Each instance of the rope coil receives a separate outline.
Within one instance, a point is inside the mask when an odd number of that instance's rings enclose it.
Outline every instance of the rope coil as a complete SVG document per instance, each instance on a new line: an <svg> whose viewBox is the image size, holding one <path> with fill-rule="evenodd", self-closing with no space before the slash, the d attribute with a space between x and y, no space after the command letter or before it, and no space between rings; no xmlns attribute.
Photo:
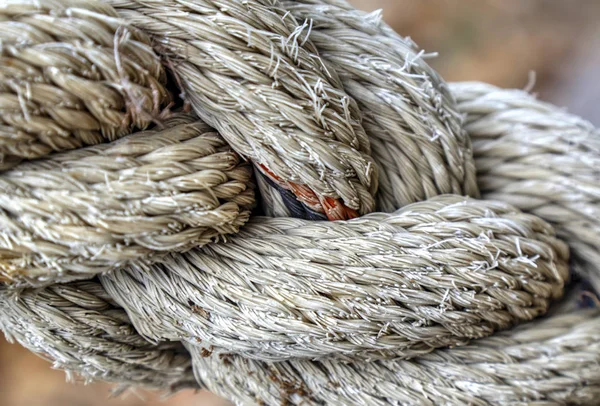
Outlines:
<svg viewBox="0 0 600 406"><path fill-rule="evenodd" d="M409 205L391 215L379 213L344 222L308 222L304 220L281 218L257 218L225 242L177 256L166 257L156 266L138 265L100 278L111 296L125 308L139 332L153 341L182 340L216 348L215 352L232 353L263 360L310 358L339 355L370 359L414 356L438 347L455 346L546 313L550 300L560 298L568 274L566 245L553 238L554 230L538 218L520 213L505 204L479 201L448 195Z"/></svg>
<svg viewBox="0 0 600 406"><path fill-rule="evenodd" d="M106 144L64 152L29 162L4 154L12 169L0 173L0 264L6 285L0 288L0 326L8 335L72 373L85 377L171 390L203 386L239 404L440 404L502 405L507 404L594 404L600 395L599 311L580 309L585 287L571 286L563 307L549 306L562 295L568 276L569 248L574 255L569 267L598 287L598 236L599 132L589 124L522 93L476 83L446 84L426 63L413 44L391 31L376 14L359 13L340 0L269 1L265 0L108 0L114 8L95 3L12 0L0 7L0 35L21 39L6 49L15 52L42 38L49 21L64 21L51 40L104 53L113 43L111 64L120 64L121 47L114 45L125 31L148 51L150 41L181 87L185 101L225 139L191 115L160 112L155 92L131 99L148 104L147 124L159 125ZM299 218L254 218L244 227L254 203L252 171L225 143L253 162L266 214ZM87 41L89 29L100 21L111 29L94 45ZM548 318L505 331L497 331L548 313ZM479 195L475 174L484 196L500 201L473 200ZM52 120L51 108L37 109ZM19 104L11 114L29 111ZM122 81L107 88L126 89ZM394 213L369 213L376 208Z"/></svg>

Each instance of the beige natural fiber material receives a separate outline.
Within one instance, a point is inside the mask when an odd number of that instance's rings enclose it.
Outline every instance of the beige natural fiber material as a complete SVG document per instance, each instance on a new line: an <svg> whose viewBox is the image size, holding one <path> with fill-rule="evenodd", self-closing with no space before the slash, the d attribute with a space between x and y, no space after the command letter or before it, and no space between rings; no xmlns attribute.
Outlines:
<svg viewBox="0 0 600 406"><path fill-rule="evenodd" d="M186 95L201 116L218 129L237 151L264 167L289 186L304 203L316 210L314 202L289 182L305 184L317 193L317 207L323 197L342 198L347 206L364 214L374 208L366 191L372 192L376 166L380 176L380 209L387 211L443 193L478 195L470 145L443 80L429 67L411 42L398 36L375 15L367 15L339 2L317 0L302 2L229 1L161 2L110 0L120 14L133 24L152 33L160 51L178 61L176 70L186 88ZM335 113L338 103L332 90L311 89L316 82L323 86L323 78L311 79L316 74L306 68L316 64L321 76L339 87L341 83L352 99L341 96L353 108L355 99L361 111L368 141L361 141L360 145L371 143L371 159L354 151L355 146L338 135L338 128L345 129L359 117L359 112L352 108L352 114ZM270 35L263 32L267 23ZM353 179L358 176L360 185Z"/></svg>
<svg viewBox="0 0 600 406"><path fill-rule="evenodd" d="M477 197L478 193L470 141L463 128L453 100L445 82L425 61L426 55L408 38L401 37L382 21L381 9L370 14L355 9L344 0L314 0L286 1L280 3L300 22L308 22L311 27L309 38L319 50L319 54L340 77L345 90L356 100L363 116L363 125L368 135L372 150L371 154L379 169L379 187L376 203L379 211L391 212L407 204L448 193Z"/></svg>
<svg viewBox="0 0 600 406"><path fill-rule="evenodd" d="M600 315L598 310L579 310L522 326L472 343L467 346L436 351L413 359L365 362L350 362L293 360L279 363L268 363L235 356L210 356L199 346L186 345L192 354L194 368L200 382L213 392L230 400L241 406L278 405L403 405L426 406L469 405L479 406L534 405L552 406L565 405L597 405L600 398Z"/></svg>
<svg viewBox="0 0 600 406"><path fill-rule="evenodd" d="M187 345L193 356L193 362L198 384L240 405L279 405L283 404L322 405L330 404L407 405L488 405L525 404L558 405L570 404L595 406L600 393L600 315L597 310L582 310L577 307L575 294L561 309L570 309L567 313L531 323L461 347L436 351L407 360L345 362L297 360L275 363L250 360L234 355L212 355L200 345ZM136 333L126 315L95 280L57 285L40 290L27 289L19 293L20 299L5 290L0 291L0 326L8 336L67 371L71 378L100 379L117 382L123 386L144 385L169 390L194 386L189 369L189 356L176 344L150 345Z"/></svg>
<svg viewBox="0 0 600 406"><path fill-rule="evenodd" d="M344 222L316 222L287 218L255 218L236 235L221 243L166 258L154 265L137 264L101 277L101 281L111 296L126 309L138 331L153 341L182 339L222 353L236 353L262 360L323 357L333 355L367 358L411 357L438 347L459 345L545 313L551 300L559 298L568 275L566 245L554 238L552 228L537 217L520 213L509 205L446 195L406 206L392 215L379 213Z"/></svg>
<svg viewBox="0 0 600 406"><path fill-rule="evenodd" d="M134 128L143 129L159 118L162 110L170 101L170 96L165 87L166 76L159 59L151 48L148 36L119 19L111 7L94 1L6 0L0 4L0 130L0 170L10 168L23 159L39 158L55 151L66 150L113 140L130 133Z"/></svg>
<svg viewBox="0 0 600 406"><path fill-rule="evenodd" d="M359 13L340 0L107 0L119 13L102 4L9 1L0 5L0 31L10 42L3 60L44 64L38 79L17 92L0 78L2 93L18 99L17 114L58 123L83 112L125 112L127 124L135 124L128 107L141 105L128 77L153 71L135 58L162 60L188 103L225 138L191 115L167 116L154 92L144 94L143 116L157 127L97 146L50 154L0 172L0 269L4 285L0 287L0 327L10 336L75 375L171 390L202 385L239 404L276 405L596 405L600 396L600 313L580 308L600 303L584 282L569 287L567 302L551 308L569 278L567 242L576 252L570 270L597 277L598 130L527 95L474 83L454 86L461 107L413 43L397 36L374 14ZM90 78L114 65L117 73L99 81L129 99L115 108L104 100L98 106L83 98L68 111L57 112L56 83L96 83ZM233 149L252 160L268 213L300 218L255 218L243 227L254 201L251 163L243 163ZM495 201L469 199L478 194L470 134L475 139L481 186ZM29 134L14 122L6 122L9 133ZM63 58L83 69L62 72ZM100 124L98 142L113 139ZM546 319L508 330L514 325L544 315ZM107 29L93 43L95 24ZM551 222L568 241L559 241ZM14 166L21 156L4 158ZM39 82L46 93L30 90ZM162 73L148 76L161 83ZM395 213L369 213L377 208Z"/></svg>
<svg viewBox="0 0 600 406"><path fill-rule="evenodd" d="M218 130L237 152L252 159L259 167L264 167L279 179L307 188L321 198L341 199L350 208L364 215L375 209L373 195L377 188L377 167L369 155L370 144L361 122L361 116L355 101L344 91L338 76L323 62L309 36L311 25L299 23L275 3L267 0L189 1L147 1L111 0L110 4L118 10L121 16L139 28L151 34L157 49L172 61L176 73L184 87L185 95L201 118Z"/></svg>
<svg viewBox="0 0 600 406"><path fill-rule="evenodd" d="M123 309L119 308L96 280L59 284L43 289L25 289L17 293L0 287L0 326L10 340L15 340L27 348L52 362L54 367L65 370L70 381L82 377L85 381L100 380L117 383L123 387L137 385L166 390L174 390L184 387L197 387L192 373L189 355L179 343L150 344L135 331Z"/></svg>
<svg viewBox="0 0 600 406"><path fill-rule="evenodd" d="M452 90L458 101L460 111L466 115L465 127L473 140L479 183L485 198L501 200L514 205L522 210L539 216L555 226L559 236L570 245L575 262L600 292L600 133L593 125L554 106L537 100L526 92L517 90L506 90L482 83L467 83L452 84Z"/></svg>
<svg viewBox="0 0 600 406"><path fill-rule="evenodd" d="M163 129L135 133L114 142L52 155L46 159L24 163L0 175L0 271L5 281L38 285L78 278L89 278L98 273L120 268L137 261L146 261L167 252L179 252L208 243L223 234L234 233L248 220L254 197L251 179L252 171L214 130L191 115L177 115L165 121Z"/></svg>

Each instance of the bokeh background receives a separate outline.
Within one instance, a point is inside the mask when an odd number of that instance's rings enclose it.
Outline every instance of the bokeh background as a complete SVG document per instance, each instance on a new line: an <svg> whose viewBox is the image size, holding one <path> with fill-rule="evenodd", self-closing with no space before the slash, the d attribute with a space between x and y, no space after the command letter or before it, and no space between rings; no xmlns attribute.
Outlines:
<svg viewBox="0 0 600 406"><path fill-rule="evenodd" d="M350 0L356 7L369 11L382 8L384 20L403 36L409 36L427 52L437 52L439 56L428 61L447 81L480 80L506 87L524 88L531 84L531 73L535 71L535 85L532 90L541 98L564 107L600 126L600 23L600 0ZM7 406L209 406L225 406L227 403L206 392L186 391L166 398L161 394L138 391L110 398L110 385L102 383L82 384L75 385L66 382L64 372L51 369L51 364L35 356L16 344L10 344L0 337L0 405Z"/></svg>

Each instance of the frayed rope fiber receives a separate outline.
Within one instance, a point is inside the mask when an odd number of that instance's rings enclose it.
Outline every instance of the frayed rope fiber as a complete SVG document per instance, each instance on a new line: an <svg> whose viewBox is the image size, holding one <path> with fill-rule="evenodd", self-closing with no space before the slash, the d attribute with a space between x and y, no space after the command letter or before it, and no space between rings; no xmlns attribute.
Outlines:
<svg viewBox="0 0 600 406"><path fill-rule="evenodd" d="M596 291L600 291L600 131L588 122L552 105L539 101L521 90L503 90L485 83L451 83L451 88L457 99L459 110L467 116L465 127L472 139L478 175L478 180L484 198L505 201L527 212L537 215L553 224L560 238L569 243L574 259L573 263L586 279L593 283Z"/></svg>
<svg viewBox="0 0 600 406"><path fill-rule="evenodd" d="M163 253L184 251L208 243L223 234L234 233L248 220L254 201L254 193L251 181L252 171L214 130L190 115L179 114L165 120L163 129L135 133L115 142L56 154L45 159L24 163L0 175L0 273L3 279L12 283L42 285L55 282L86 278L139 261L149 261Z"/></svg>
<svg viewBox="0 0 600 406"><path fill-rule="evenodd" d="M0 170L10 168L23 159L39 158L55 151L66 150L113 140L129 133L135 128L144 129L156 119L172 99L166 88L166 75L158 57L153 53L148 36L133 27L124 27L112 8L101 3L82 1L57 1L49 0L21 1L7 0L0 5L0 129Z"/></svg>
<svg viewBox="0 0 600 406"><path fill-rule="evenodd" d="M75 14L75 3L11 0L0 7L65 19L65 28L97 21L97 14L109 15L114 39L134 29L145 33L190 107L225 138L193 116L156 108L148 117L156 127L98 146L77 149L26 162L0 174L4 286L0 287L0 325L6 334L75 376L119 382L122 388L140 385L172 391L185 387L204 387L241 405L324 404L415 405L596 404L600 393L600 335L597 311L580 308L598 300L585 286L599 286L597 224L598 129L520 91L508 91L479 83L447 84L424 62L425 55L382 23L380 13L362 14L340 0L147 0L109 0L116 9L86 0ZM266 214L281 218L253 217L246 226L253 203L252 163ZM567 287L570 270L586 280ZM155 106L155 93L135 102ZM19 21L25 14L9 14L1 23ZM478 185L493 200L477 200ZM552 304L566 292L564 305ZM545 319L512 326L546 314Z"/></svg>
<svg viewBox="0 0 600 406"><path fill-rule="evenodd" d="M520 213L506 204L471 200L456 196L448 195L409 205L392 214L379 213L344 222L316 222L287 218L257 218L225 243L212 245L181 255L167 257L155 266L135 266L100 277L111 296L126 309L138 331L154 341L181 339L216 348L215 352L234 353L263 360L314 358L335 355L369 359L399 357L406 358L439 347L463 344L469 339L483 337L520 321L530 320L546 312L551 300L561 297L568 274L566 245L554 238L552 228L537 217Z"/></svg>
<svg viewBox="0 0 600 406"><path fill-rule="evenodd" d="M380 210L393 211L396 207L444 193L478 195L470 145L443 81L420 57L411 44L372 18L367 18L340 2L289 2L280 4L267 1L206 1L182 2L110 0L122 16L136 26L152 34L160 50L175 62L188 99L200 117L216 128L239 153L252 159L260 171L294 194L309 211L323 212L328 219L345 219L372 212L376 206L372 196L379 182ZM368 112L360 124L358 108Z"/></svg>

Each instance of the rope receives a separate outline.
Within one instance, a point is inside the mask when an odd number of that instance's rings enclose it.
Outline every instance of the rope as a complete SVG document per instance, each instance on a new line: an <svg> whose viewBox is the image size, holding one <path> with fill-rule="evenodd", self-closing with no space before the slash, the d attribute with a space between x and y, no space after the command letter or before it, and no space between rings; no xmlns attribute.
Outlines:
<svg viewBox="0 0 600 406"><path fill-rule="evenodd" d="M197 345L188 345L199 384L241 405L317 404L365 404L382 405L397 404L432 405L455 404L496 405L537 403L547 405L581 404L594 405L600 393L600 313L596 310L580 310L576 295L572 295L562 307L565 312L456 348L435 350L408 360L381 360L369 362L349 362L297 360L269 363L233 355L213 355L210 350ZM124 388L129 385L144 385L169 390L195 385L190 379L189 358L174 344L151 345L134 331L125 314L96 280L51 286L41 290L27 289L19 292L19 298L0 289L0 327L29 349L51 359L56 366L89 379L101 379L120 383Z"/></svg>
<svg viewBox="0 0 600 406"><path fill-rule="evenodd" d="M19 292L18 296L6 289L0 290L0 325L10 341L16 340L25 347L51 361L54 367L65 370L71 381L82 375L86 382L99 379L124 385L136 385L175 390L180 388L196 386L191 370L189 355L179 343L164 343L153 345L142 338L132 326L125 312L110 298L96 279L54 285L40 290L26 289Z"/></svg>
<svg viewBox="0 0 600 406"><path fill-rule="evenodd" d="M145 34L131 27L124 28L111 7L96 2L39 0L23 1L4 1L0 8L0 105L0 170L8 169L23 159L39 158L55 151L66 150L113 140L129 133L135 128L145 128L157 118L171 100L165 87L166 75Z"/></svg>
<svg viewBox="0 0 600 406"><path fill-rule="evenodd" d="M42 285L60 281L85 278L139 261L144 262L167 252L179 252L208 243L223 234L234 233L248 220L254 196L250 183L251 171L213 130L190 115L178 115L164 121L164 129L136 133L114 142L53 155L45 159L22 164L0 175L0 271L4 279L14 284Z"/></svg>
<svg viewBox="0 0 600 406"><path fill-rule="evenodd" d="M110 295L126 309L138 331L152 341L183 339L191 343L201 342L204 348L215 347L215 352L242 354L246 357L272 361L294 358L315 358L338 354L358 358L410 357L440 347L459 345L545 313L551 300L560 297L568 274L566 245L553 238L553 230L538 218L517 212L509 206L448 195L407 206L391 215L379 213L344 222L316 222L287 218L256 218L236 235L221 243L167 258L154 266L139 265L100 277Z"/></svg>
<svg viewBox="0 0 600 406"><path fill-rule="evenodd" d="M294 194L305 207L307 219L311 212L324 213L328 219L345 219L372 211L375 207L371 195L375 191L377 172L380 178L381 209L392 212L396 207L443 193L478 195L469 143L441 79L422 60L412 44L384 27L378 19L366 18L359 11L317 0L314 4L287 4L281 8L268 6L266 1L222 2L213 0L185 2L110 0L124 18L153 35L161 50L174 60L185 59L176 65L187 96L201 118L217 129L239 153L252 159L262 173ZM357 125L358 107L367 110L361 127ZM347 209L358 210L358 214L344 210L336 201L341 198ZM340 92L341 82L352 99Z"/></svg>
<svg viewBox="0 0 600 406"><path fill-rule="evenodd" d="M460 104L410 41L400 38L374 14L359 13L339 0L268 1L264 0L110 0L122 19L106 5L12 0L0 7L0 32L11 39L19 26L39 40L51 21L63 22L53 32L52 47L87 47L100 53L113 43L108 64L117 66L118 80L123 78L119 40L125 32L145 31L196 113L222 133L225 140L190 115L161 113L154 92L136 101L152 108L145 125L156 122L157 127L105 144L64 152L19 165L0 174L1 263L5 286L0 287L0 327L10 336L74 374L119 382L122 386L141 385L171 390L201 385L240 404L594 404L600 392L598 311L579 309L593 294L573 285L564 307L549 306L561 296L568 276L566 244L556 239L552 222L574 251L573 270L580 270L597 285L597 190L598 132L592 126L523 94L474 83L452 85ZM254 201L251 171L225 143L253 162L267 213L300 218L254 218L242 230ZM96 45L86 40L90 28L101 21L113 30ZM484 193L504 202L478 201L463 195L478 196L475 163ZM498 331L548 312L548 318L506 331ZM18 41L6 49L19 53L32 40ZM39 108L40 114L59 125L50 108ZM102 70L99 58L81 72ZM28 156L6 157L12 167ZM8 132L24 132L7 121ZM398 212L370 214L376 208ZM62 66L56 59L46 70ZM122 82L108 88L128 89ZM25 116L25 104L14 111Z"/></svg>
<svg viewBox="0 0 600 406"><path fill-rule="evenodd" d="M465 127L472 138L479 182L484 198L505 201L525 211L541 217L554 225L560 238L569 243L574 259L585 278L593 283L596 290L600 290L600 133L591 124L552 105L538 101L524 92L516 90L503 90L490 85L478 83L457 83L450 86L457 98L459 110L467 116Z"/></svg>

